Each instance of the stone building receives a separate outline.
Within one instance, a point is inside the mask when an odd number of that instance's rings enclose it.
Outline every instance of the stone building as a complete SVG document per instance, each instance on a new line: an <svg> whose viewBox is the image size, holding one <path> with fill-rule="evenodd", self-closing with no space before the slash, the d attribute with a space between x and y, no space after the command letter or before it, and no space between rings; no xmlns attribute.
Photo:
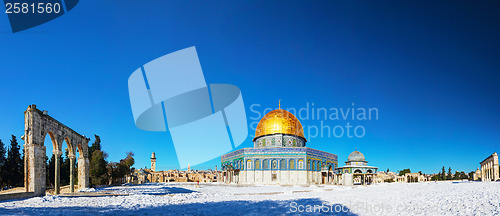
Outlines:
<svg viewBox="0 0 500 216"><path fill-rule="evenodd" d="M499 172L499 166L498 155L495 151L493 154L489 156L481 162L480 163L480 171L479 169L475 172L474 179L474 180L478 180L480 176L482 182L483 181L496 181L500 179Z"/></svg>
<svg viewBox="0 0 500 216"><path fill-rule="evenodd" d="M128 183L139 184L153 182L153 183L168 182L217 182L218 172L216 167L216 171L208 170L191 170L189 166L188 170L184 171L176 170L156 171L156 157L154 151L151 156L151 169L141 169L137 170L131 175L126 177L126 182Z"/></svg>
<svg viewBox="0 0 500 216"><path fill-rule="evenodd" d="M376 181L377 183L388 182L386 181L392 182L390 181L396 182L396 177L397 179L398 174L394 172L392 172L378 171L376 177Z"/></svg>
<svg viewBox="0 0 500 216"><path fill-rule="evenodd" d="M302 125L294 115L287 111L280 108L267 113L260 121L256 129L253 148L245 148L237 150L221 156L221 163L223 171L220 177L224 183L253 184L305 185L317 183L334 183L334 171L337 166L337 155L322 151L313 149L306 147L306 141Z"/></svg>

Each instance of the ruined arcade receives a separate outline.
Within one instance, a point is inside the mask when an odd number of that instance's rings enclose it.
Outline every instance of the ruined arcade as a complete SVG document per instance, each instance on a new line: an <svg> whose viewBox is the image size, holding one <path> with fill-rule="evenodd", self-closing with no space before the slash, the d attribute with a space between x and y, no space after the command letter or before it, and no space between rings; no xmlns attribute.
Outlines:
<svg viewBox="0 0 500 216"><path fill-rule="evenodd" d="M24 124L25 128L24 134L21 138L25 141L24 148L24 184L26 192L32 192L36 195L45 195L46 185L46 165L45 161L46 151L46 144L52 144L55 157L55 193L60 194L60 164L59 157L62 153L63 145L64 140L67 144L68 152L68 157L70 160L70 192L74 192L75 188L73 177L73 170L77 151L79 155L78 162L78 188L80 189L89 187L89 170L88 147L89 139L49 116L47 111L40 111L34 104L29 106L24 113L25 120ZM45 137L48 135L53 143L44 143Z"/></svg>

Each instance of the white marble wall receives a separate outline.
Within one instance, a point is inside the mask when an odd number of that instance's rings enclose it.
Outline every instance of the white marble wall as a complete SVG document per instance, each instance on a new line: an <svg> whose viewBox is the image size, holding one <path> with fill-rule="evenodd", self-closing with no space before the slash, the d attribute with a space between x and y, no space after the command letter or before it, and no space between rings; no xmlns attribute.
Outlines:
<svg viewBox="0 0 500 216"><path fill-rule="evenodd" d="M321 172L316 171L294 170L252 170L248 171L239 171L239 183L248 184L265 184L288 185L299 185L318 184L322 184L322 177ZM273 175L275 175L275 179L273 181Z"/></svg>

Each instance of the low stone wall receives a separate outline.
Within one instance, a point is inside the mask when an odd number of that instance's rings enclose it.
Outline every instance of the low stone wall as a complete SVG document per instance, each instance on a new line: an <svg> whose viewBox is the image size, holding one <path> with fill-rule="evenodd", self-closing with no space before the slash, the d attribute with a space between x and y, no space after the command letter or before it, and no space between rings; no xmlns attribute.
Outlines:
<svg viewBox="0 0 500 216"><path fill-rule="evenodd" d="M16 193L12 193L0 194L0 201L3 201L15 199L23 199L28 198L35 197L35 193L31 192L18 192Z"/></svg>

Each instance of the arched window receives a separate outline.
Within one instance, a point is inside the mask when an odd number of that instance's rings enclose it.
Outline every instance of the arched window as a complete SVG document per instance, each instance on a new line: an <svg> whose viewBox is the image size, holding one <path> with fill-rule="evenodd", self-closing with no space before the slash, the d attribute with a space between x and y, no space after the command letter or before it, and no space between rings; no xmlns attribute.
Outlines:
<svg viewBox="0 0 500 216"><path fill-rule="evenodd" d="M280 164L280 169L282 170L286 170L287 169L286 160L285 159L281 159Z"/></svg>
<svg viewBox="0 0 500 216"><path fill-rule="evenodd" d="M294 170L295 168L295 163L294 159L290 159L289 164L291 165L289 165L291 170Z"/></svg>
<svg viewBox="0 0 500 216"><path fill-rule="evenodd" d="M304 163L303 165L304 162L301 158L298 162L298 169L304 169Z"/></svg>
<svg viewBox="0 0 500 216"><path fill-rule="evenodd" d="M273 160L272 161L271 168L275 170L279 167L277 167L278 165L278 163L276 159L275 159Z"/></svg>
<svg viewBox="0 0 500 216"><path fill-rule="evenodd" d="M263 169L266 169L264 170L269 169L269 161L266 159L264 159L263 162Z"/></svg>
<svg viewBox="0 0 500 216"><path fill-rule="evenodd" d="M255 170L260 169L260 160L256 159L258 160L255 160L255 164L254 169L257 169Z"/></svg>
<svg viewBox="0 0 500 216"><path fill-rule="evenodd" d="M307 163L307 168L310 170L312 170L312 167L311 162L308 158Z"/></svg>
<svg viewBox="0 0 500 216"><path fill-rule="evenodd" d="M312 170L316 170L316 162L314 161L313 160L312 167L313 165Z"/></svg>
<svg viewBox="0 0 500 216"><path fill-rule="evenodd" d="M252 161L250 160L251 159L247 160L247 170L250 170L251 168Z"/></svg>

